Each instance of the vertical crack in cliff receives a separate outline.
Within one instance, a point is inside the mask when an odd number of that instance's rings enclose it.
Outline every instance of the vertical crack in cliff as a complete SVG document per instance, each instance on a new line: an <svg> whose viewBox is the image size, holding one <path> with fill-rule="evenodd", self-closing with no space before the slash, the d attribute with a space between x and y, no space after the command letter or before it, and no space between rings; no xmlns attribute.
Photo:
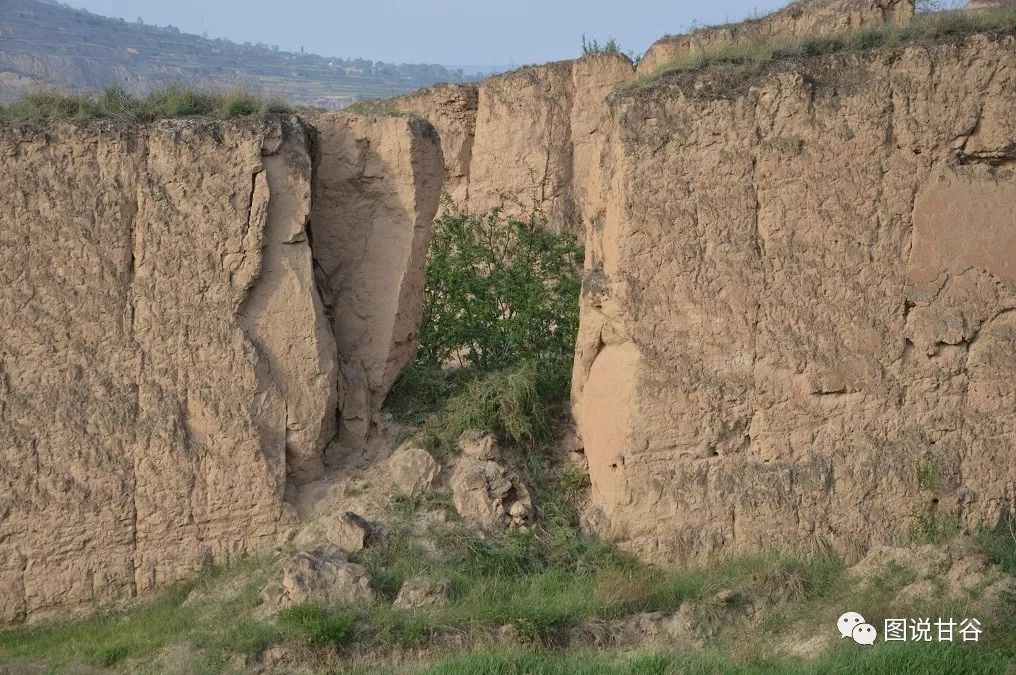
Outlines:
<svg viewBox="0 0 1016 675"><path fill-rule="evenodd" d="M543 171L540 184L540 200L541 208L546 208L545 204L547 197L546 190L550 175L550 167L552 151L554 144L554 138L555 124L554 117L551 113L549 116L549 122L548 139L545 150L545 157Z"/></svg>
<svg viewBox="0 0 1016 675"><path fill-rule="evenodd" d="M129 230L129 248L127 272L127 305L130 341L133 347L136 368L133 389L134 407L133 414L135 422L131 431L130 446L132 450L130 458L131 476L131 543L130 558L132 570L130 581L130 593L133 598L138 595L137 576L139 567L138 554L138 496L139 428L145 435L147 425L143 424L140 397L141 381L144 363L144 352L137 338L136 323L136 304L135 287L138 271L138 258L137 254L138 238L138 218L142 196L143 182L149 174L150 150L150 140L146 138L141 141L142 153L139 163L139 174L127 226Z"/></svg>
<svg viewBox="0 0 1016 675"><path fill-rule="evenodd" d="M267 170L263 168L259 170L252 172L251 176L249 197L246 208L246 217L243 223L241 234L241 242L245 242L251 226L251 221L254 210L255 201L257 194L257 182L259 177ZM250 284L245 290L249 291L253 284Z"/></svg>
<svg viewBox="0 0 1016 675"><path fill-rule="evenodd" d="M744 445L744 454L751 455L754 441L752 437L758 394L757 366L759 358L759 336L767 284L765 264L766 257L764 244L760 230L760 203L757 170L758 150L762 134L758 126L758 103L757 101L754 112L755 120L753 145L751 149L750 188L753 201L752 208L753 226L752 230L759 272L759 288L752 325L752 361L751 380L749 394L749 414L747 420L747 427L744 431L744 437L748 440Z"/></svg>

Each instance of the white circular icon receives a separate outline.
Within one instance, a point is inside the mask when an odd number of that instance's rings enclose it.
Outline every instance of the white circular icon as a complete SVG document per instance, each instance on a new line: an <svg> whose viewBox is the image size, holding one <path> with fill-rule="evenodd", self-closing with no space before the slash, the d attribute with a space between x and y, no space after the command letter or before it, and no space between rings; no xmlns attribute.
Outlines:
<svg viewBox="0 0 1016 675"><path fill-rule="evenodd" d="M865 623L863 616L856 612L846 612L840 616L837 622L837 626L842 638L852 637L853 631L855 627Z"/></svg>
<svg viewBox="0 0 1016 675"><path fill-rule="evenodd" d="M876 629L870 624L862 623L855 626L851 635L855 642L862 645L872 645L876 642L877 634Z"/></svg>

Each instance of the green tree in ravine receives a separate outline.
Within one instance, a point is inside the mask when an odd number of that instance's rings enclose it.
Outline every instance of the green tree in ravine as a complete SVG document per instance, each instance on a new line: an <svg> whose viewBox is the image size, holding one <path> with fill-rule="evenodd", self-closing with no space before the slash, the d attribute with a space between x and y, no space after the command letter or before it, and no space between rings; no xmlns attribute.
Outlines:
<svg viewBox="0 0 1016 675"><path fill-rule="evenodd" d="M481 215L459 210L446 198L444 212L434 223L427 271L426 300L420 340L420 362L433 368L455 364L482 372L506 371L535 360L544 386L561 394L567 390L578 323L578 304L582 250L574 236L548 231L546 217L535 206L524 216L510 215L503 205Z"/></svg>

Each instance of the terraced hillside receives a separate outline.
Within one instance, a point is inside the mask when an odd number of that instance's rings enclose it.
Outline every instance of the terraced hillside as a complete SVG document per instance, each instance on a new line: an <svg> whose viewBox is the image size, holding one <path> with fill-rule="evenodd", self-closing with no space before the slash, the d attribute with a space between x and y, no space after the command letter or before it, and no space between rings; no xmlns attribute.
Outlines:
<svg viewBox="0 0 1016 675"><path fill-rule="evenodd" d="M440 65L414 64L394 65L362 59L344 59L281 51L269 45L236 44L229 41L182 33L171 27L155 27L105 17L53 3L36 0L4 0L0 5L0 100L9 100L38 87L84 89L116 85L138 92L178 81L193 85L225 87L241 85L283 97L289 101L337 109L363 98L394 95L440 82L464 80L461 71L451 71Z"/></svg>

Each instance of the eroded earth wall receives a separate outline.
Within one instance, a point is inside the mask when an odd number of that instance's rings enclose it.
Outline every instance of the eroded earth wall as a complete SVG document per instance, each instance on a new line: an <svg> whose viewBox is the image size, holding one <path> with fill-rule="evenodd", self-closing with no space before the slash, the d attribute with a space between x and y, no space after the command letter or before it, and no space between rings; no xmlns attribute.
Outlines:
<svg viewBox="0 0 1016 675"><path fill-rule="evenodd" d="M312 130L296 118L266 121L166 121L144 125L105 122L57 123L47 126L0 125L0 401L0 622L40 618L58 609L132 597L242 552L270 547L293 525L285 488L323 476L326 448L336 434L350 388L340 375L356 349L370 366L370 402L381 398L400 368L413 357L421 301L427 229L439 195L442 160L433 131L423 120L351 121L311 142ZM330 243L343 236L369 243L369 260L356 269L357 279L333 281L323 301L308 229L313 196L331 200L330 157L349 148L370 149L368 162L354 151L345 184L364 191L350 212L314 211L314 232ZM382 329L350 336L335 311L377 316ZM386 283L377 283L371 264L383 269ZM314 170L315 148L324 158Z"/></svg>
<svg viewBox="0 0 1016 675"><path fill-rule="evenodd" d="M365 116L331 113L312 117L317 133L315 174L311 228L314 256L319 272L318 281L336 341L342 377L338 436L328 452L333 462L363 447L386 395L399 373L415 359L423 303L427 250L442 187L442 150L435 129L423 119L404 116Z"/></svg>
<svg viewBox="0 0 1016 675"><path fill-rule="evenodd" d="M1016 400L1016 65L1016 38L978 36L941 43L775 65L767 75L746 81L723 70L668 76L651 87L615 94L601 190L608 196L601 225L590 227L573 393L574 410L590 466L594 505L588 523L648 559L675 560L734 549L805 548L830 545L844 553L871 544L992 525L1016 503L1016 435L1011 424Z"/></svg>
<svg viewBox="0 0 1016 675"><path fill-rule="evenodd" d="M607 109L604 101L617 85L635 77L631 61L622 54L603 54L575 60L528 67L490 78L476 85L441 85L378 103L375 107L412 112L430 121L439 133L444 154L446 190L458 206L478 213L503 204L509 212L528 213L535 204L541 209L552 229L581 235L598 194L600 157Z"/></svg>
<svg viewBox="0 0 1016 675"><path fill-rule="evenodd" d="M600 168L607 119L605 98L619 85L636 78L633 62L625 55L604 53L567 61L525 67L472 84L445 84L369 104L374 110L411 112L430 121L440 134L445 163L445 188L457 206L479 213L498 205L519 213L528 213L534 204L545 214L550 228L582 236L586 226L594 222L602 211ZM674 58L744 42L758 43L781 38L838 34L852 30L907 23L914 15L914 0L803 0L761 19L662 38L652 46L639 64L638 75L649 74Z"/></svg>
<svg viewBox="0 0 1016 675"><path fill-rule="evenodd" d="M127 597L181 577L206 561L227 559L233 552L270 545L285 520L286 430L301 426L303 412L289 418L286 386L274 377L272 362L290 336L260 329L268 322L263 313L280 294L296 300L286 317L304 332L293 341L299 360L327 369L314 348L315 306L293 288L310 280L310 253L306 243L284 243L303 228L298 212L310 206L307 188L283 203L271 198L271 185L282 179L309 186L310 165L299 124L232 124L166 122L146 127L94 123L37 129L7 126L0 129L0 209L3 213L0 252L0 450L0 620L20 619L62 605ZM296 247L288 274L281 271L284 246ZM264 269L267 259L280 265L277 274Z"/></svg>

